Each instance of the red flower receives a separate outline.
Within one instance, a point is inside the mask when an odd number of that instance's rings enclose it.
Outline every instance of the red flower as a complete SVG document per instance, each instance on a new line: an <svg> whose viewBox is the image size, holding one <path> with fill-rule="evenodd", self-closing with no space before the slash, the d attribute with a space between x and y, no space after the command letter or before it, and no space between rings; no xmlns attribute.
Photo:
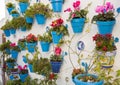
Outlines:
<svg viewBox="0 0 120 85"><path fill-rule="evenodd" d="M97 42L97 46L99 47L103 44L101 42Z"/></svg>
<svg viewBox="0 0 120 85"><path fill-rule="evenodd" d="M103 49L103 51L107 51L107 47L105 46L101 49Z"/></svg>
<svg viewBox="0 0 120 85"><path fill-rule="evenodd" d="M69 9L64 10L64 12L68 12L66 11L71 12L72 11L71 8L67 8Z"/></svg>
<svg viewBox="0 0 120 85"><path fill-rule="evenodd" d="M60 55L62 50L61 49L60 47L55 47L55 55Z"/></svg>
<svg viewBox="0 0 120 85"><path fill-rule="evenodd" d="M11 43L10 45L11 47L15 47L16 45L16 43Z"/></svg>
<svg viewBox="0 0 120 85"><path fill-rule="evenodd" d="M29 41L36 42L38 40L36 36L31 33L26 37L27 42L31 42Z"/></svg>
<svg viewBox="0 0 120 85"><path fill-rule="evenodd" d="M73 5L74 9L78 8L80 5L80 1L77 1L73 3Z"/></svg>
<svg viewBox="0 0 120 85"><path fill-rule="evenodd" d="M112 37L112 34L106 34L105 36L109 39L113 38Z"/></svg>
<svg viewBox="0 0 120 85"><path fill-rule="evenodd" d="M54 79L54 73L50 73L49 78L50 80Z"/></svg>

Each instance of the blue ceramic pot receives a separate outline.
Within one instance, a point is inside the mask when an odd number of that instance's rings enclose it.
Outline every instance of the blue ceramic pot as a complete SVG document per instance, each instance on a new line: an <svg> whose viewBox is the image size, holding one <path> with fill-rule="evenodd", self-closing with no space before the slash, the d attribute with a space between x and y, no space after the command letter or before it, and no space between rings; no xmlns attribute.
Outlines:
<svg viewBox="0 0 120 85"><path fill-rule="evenodd" d="M75 18L71 20L71 25L74 33L81 33L83 30L85 22L85 18Z"/></svg>
<svg viewBox="0 0 120 85"><path fill-rule="evenodd" d="M33 18L31 17L26 17L26 22L30 24L33 23Z"/></svg>
<svg viewBox="0 0 120 85"><path fill-rule="evenodd" d="M23 62L26 63L27 63L27 60L25 56L23 58Z"/></svg>
<svg viewBox="0 0 120 85"><path fill-rule="evenodd" d="M96 75L88 74L80 74L76 76L75 75L73 82L74 80L75 85L103 85L105 83L103 82L105 81L101 80L97 82L85 82L78 80L78 77L82 77L86 75L89 76L94 76L92 77L97 78L97 76Z"/></svg>
<svg viewBox="0 0 120 85"><path fill-rule="evenodd" d="M36 43L27 43L28 52L34 53L33 52L35 51Z"/></svg>
<svg viewBox="0 0 120 85"><path fill-rule="evenodd" d="M36 19L38 24L45 24L46 19L44 15L40 14L36 14L35 17Z"/></svg>
<svg viewBox="0 0 120 85"><path fill-rule="evenodd" d="M6 62L6 64L8 67L9 68L14 68L15 64L14 62L10 63L12 62Z"/></svg>
<svg viewBox="0 0 120 85"><path fill-rule="evenodd" d="M18 51L12 50L11 51L11 56L13 59L17 59L18 55Z"/></svg>
<svg viewBox="0 0 120 85"><path fill-rule="evenodd" d="M11 30L8 29L4 30L4 33L6 37L9 37L10 35L10 31Z"/></svg>
<svg viewBox="0 0 120 85"><path fill-rule="evenodd" d="M96 22L98 27L98 30L100 34L112 34L113 28L116 22L115 20L113 21L98 21Z"/></svg>
<svg viewBox="0 0 120 85"><path fill-rule="evenodd" d="M58 44L62 38L63 35L62 34L58 34L54 31L51 32L53 42L54 44Z"/></svg>
<svg viewBox="0 0 120 85"><path fill-rule="evenodd" d="M40 43L42 51L44 52L48 52L49 51L50 43L49 42L45 42L41 41Z"/></svg>
<svg viewBox="0 0 120 85"><path fill-rule="evenodd" d="M52 72L55 73L59 73L61 66L62 62L52 62L51 60L50 64L51 62Z"/></svg>
<svg viewBox="0 0 120 85"><path fill-rule="evenodd" d="M11 14L13 18L16 18L20 16L17 12L16 14Z"/></svg>
<svg viewBox="0 0 120 85"><path fill-rule="evenodd" d="M10 54L10 49L6 48L8 49L5 49L5 52L8 54Z"/></svg>
<svg viewBox="0 0 120 85"><path fill-rule="evenodd" d="M25 32L26 31L26 27L24 26L19 28L21 29L21 31Z"/></svg>
<svg viewBox="0 0 120 85"><path fill-rule="evenodd" d="M33 65L31 64L28 65L30 72L33 72Z"/></svg>
<svg viewBox="0 0 120 85"><path fill-rule="evenodd" d="M51 0L52 7L54 12L61 12L62 10L63 0Z"/></svg>
<svg viewBox="0 0 120 85"><path fill-rule="evenodd" d="M24 12L28 9L26 8L30 5L28 3L24 3L20 2L19 5L21 14L22 13L26 13Z"/></svg>
<svg viewBox="0 0 120 85"><path fill-rule="evenodd" d="M21 81L24 82L25 82L26 77L27 79L28 74L19 74L20 78Z"/></svg>
<svg viewBox="0 0 120 85"><path fill-rule="evenodd" d="M16 34L16 29L12 28L10 30L11 35L12 34Z"/></svg>
<svg viewBox="0 0 120 85"><path fill-rule="evenodd" d="M11 7L9 8L7 8L9 14L11 14L11 11L15 8Z"/></svg>

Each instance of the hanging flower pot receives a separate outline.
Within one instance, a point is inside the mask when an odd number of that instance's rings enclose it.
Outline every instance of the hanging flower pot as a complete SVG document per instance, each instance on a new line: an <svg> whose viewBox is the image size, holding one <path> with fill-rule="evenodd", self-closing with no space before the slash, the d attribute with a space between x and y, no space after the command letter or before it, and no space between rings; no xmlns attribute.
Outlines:
<svg viewBox="0 0 120 85"><path fill-rule="evenodd" d="M61 12L62 10L63 0L51 0L52 7L54 12Z"/></svg>
<svg viewBox="0 0 120 85"><path fill-rule="evenodd" d="M30 5L27 3L20 2L19 5L21 13L25 13L25 11L26 11L28 6Z"/></svg>
<svg viewBox="0 0 120 85"><path fill-rule="evenodd" d="M33 65L31 64L28 65L30 72L33 72Z"/></svg>
<svg viewBox="0 0 120 85"><path fill-rule="evenodd" d="M33 23L33 18L31 17L26 16L26 22L30 24Z"/></svg>
<svg viewBox="0 0 120 85"><path fill-rule="evenodd" d="M25 56L23 56L23 62L26 63L27 63L27 60Z"/></svg>
<svg viewBox="0 0 120 85"><path fill-rule="evenodd" d="M10 35L10 31L11 30L8 29L4 30L4 33L6 37L9 37Z"/></svg>
<svg viewBox="0 0 120 85"><path fill-rule="evenodd" d="M48 52L49 50L50 44L51 43L47 42L42 41L44 42L41 41L40 43L42 51L44 52Z"/></svg>
<svg viewBox="0 0 120 85"><path fill-rule="evenodd" d="M7 8L9 14L11 14L11 11L15 8L11 7L8 7L10 8Z"/></svg>
<svg viewBox="0 0 120 85"><path fill-rule="evenodd" d="M36 43L27 43L27 48L29 52L33 53L35 51Z"/></svg>
<svg viewBox="0 0 120 85"><path fill-rule="evenodd" d="M46 19L44 15L40 14L36 14L35 17L36 19L38 24L45 24Z"/></svg>
<svg viewBox="0 0 120 85"><path fill-rule="evenodd" d="M84 78L86 76L93 77L91 78L97 79L97 76L96 75L88 74L80 74L76 76L75 76L74 80L73 80L75 84L76 85L103 85L104 83L104 81L102 80L94 82L87 82L79 80L78 78Z"/></svg>
<svg viewBox="0 0 120 85"><path fill-rule="evenodd" d="M18 51L12 50L11 51L11 56L13 59L17 59L18 55Z"/></svg>
<svg viewBox="0 0 120 85"><path fill-rule="evenodd" d="M12 17L15 18L19 17L20 16L17 10L12 10L11 13Z"/></svg>
<svg viewBox="0 0 120 85"><path fill-rule="evenodd" d="M7 62L6 63L9 69L10 68L14 68L15 64L12 62L13 63Z"/></svg>
<svg viewBox="0 0 120 85"><path fill-rule="evenodd" d="M16 29L12 28L10 30L11 35L12 34L16 34Z"/></svg>
<svg viewBox="0 0 120 85"><path fill-rule="evenodd" d="M28 73L24 74L19 74L20 78L21 81L24 82L25 82L26 77L27 79Z"/></svg>
<svg viewBox="0 0 120 85"><path fill-rule="evenodd" d="M85 18L73 18L71 21L72 28L74 33L81 33L83 30L85 22Z"/></svg>
<svg viewBox="0 0 120 85"><path fill-rule="evenodd" d="M52 62L51 60L50 64L51 62L52 72L55 73L59 73L61 66L62 62Z"/></svg>
<svg viewBox="0 0 120 85"><path fill-rule="evenodd" d="M116 22L117 21L99 21L95 22L97 23L99 33L102 34L112 34L113 28Z"/></svg>
<svg viewBox="0 0 120 85"><path fill-rule="evenodd" d="M11 11L15 8L14 4L9 2L9 3L6 4L7 10L10 15L11 13Z"/></svg>
<svg viewBox="0 0 120 85"><path fill-rule="evenodd" d="M8 49L5 49L5 52L8 54L10 54L10 49L6 48Z"/></svg>
<svg viewBox="0 0 120 85"><path fill-rule="evenodd" d="M26 31L26 27L25 26L21 26L23 27L20 27L21 31L25 32Z"/></svg>
<svg viewBox="0 0 120 85"><path fill-rule="evenodd" d="M51 32L53 42L54 44L58 44L62 38L63 35L62 34L58 34L54 31Z"/></svg>

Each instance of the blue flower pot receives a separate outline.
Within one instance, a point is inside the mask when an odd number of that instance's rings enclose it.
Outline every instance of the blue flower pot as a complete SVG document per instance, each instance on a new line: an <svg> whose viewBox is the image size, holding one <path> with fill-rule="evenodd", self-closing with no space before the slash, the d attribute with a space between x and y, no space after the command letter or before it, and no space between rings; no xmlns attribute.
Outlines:
<svg viewBox="0 0 120 85"><path fill-rule="evenodd" d="M30 5L28 3L24 3L20 2L19 5L21 14L22 13L26 13L24 12L28 9L26 8Z"/></svg>
<svg viewBox="0 0 120 85"><path fill-rule="evenodd" d="M6 62L6 64L8 67L9 68L14 68L15 65L13 61L13 63L9 62Z"/></svg>
<svg viewBox="0 0 120 85"><path fill-rule="evenodd" d="M63 0L51 0L52 7L54 12L61 12L62 10Z"/></svg>
<svg viewBox="0 0 120 85"><path fill-rule="evenodd" d="M76 85L103 85L104 83L104 81L103 80L96 82L84 82L77 79L79 78L77 77L82 76L80 77L85 76L85 74L80 74L76 76L75 76L73 81L75 84ZM88 76L94 76L92 77L97 78L97 76L96 75L88 74L86 75Z"/></svg>
<svg viewBox="0 0 120 85"><path fill-rule="evenodd" d="M28 52L34 53L33 52L35 51L36 43L27 43Z"/></svg>
<svg viewBox="0 0 120 85"><path fill-rule="evenodd" d="M85 22L85 18L75 18L71 20L71 25L74 33L81 33L83 30Z"/></svg>
<svg viewBox="0 0 120 85"><path fill-rule="evenodd" d="M14 80L14 76L12 75L10 75L9 78L10 80Z"/></svg>
<svg viewBox="0 0 120 85"><path fill-rule="evenodd" d="M49 51L50 43L48 42L42 42L44 41L40 42L41 48L43 52L48 52Z"/></svg>
<svg viewBox="0 0 120 85"><path fill-rule="evenodd" d="M8 49L5 49L5 52L8 54L10 54L10 49L6 48Z"/></svg>
<svg viewBox="0 0 120 85"><path fill-rule="evenodd" d="M45 24L46 19L44 15L40 14L36 14L35 17L36 19L38 24Z"/></svg>
<svg viewBox="0 0 120 85"><path fill-rule="evenodd" d="M98 21L96 22L98 27L98 30L100 34L112 34L113 28L116 22L115 20L113 21Z"/></svg>
<svg viewBox="0 0 120 85"><path fill-rule="evenodd" d="M21 81L24 82L25 82L26 77L27 79L28 74L19 74L20 78Z"/></svg>
<svg viewBox="0 0 120 85"><path fill-rule="evenodd" d="M11 11L15 8L11 7L9 8L7 8L9 14L11 14Z"/></svg>
<svg viewBox="0 0 120 85"><path fill-rule="evenodd" d="M23 62L26 63L27 63L27 60L25 56L23 58Z"/></svg>
<svg viewBox="0 0 120 85"><path fill-rule="evenodd" d="M16 14L11 14L13 18L16 18L20 16L17 12Z"/></svg>
<svg viewBox="0 0 120 85"><path fill-rule="evenodd" d="M30 24L33 23L33 18L31 17L26 17L26 22Z"/></svg>
<svg viewBox="0 0 120 85"><path fill-rule="evenodd" d="M11 30L8 29L4 30L4 33L6 37L9 37L10 35L10 31Z"/></svg>
<svg viewBox="0 0 120 85"><path fill-rule="evenodd" d="M33 65L31 64L28 65L30 72L33 72Z"/></svg>
<svg viewBox="0 0 120 85"><path fill-rule="evenodd" d="M18 52L14 50L11 50L11 56L13 59L17 59L18 55Z"/></svg>
<svg viewBox="0 0 120 85"><path fill-rule="evenodd" d="M12 28L11 30L10 28L10 33L12 34L16 34L16 29Z"/></svg>
<svg viewBox="0 0 120 85"><path fill-rule="evenodd" d="M51 60L50 64L51 62L52 72L55 73L59 73L61 66L62 62L52 62Z"/></svg>
<svg viewBox="0 0 120 85"><path fill-rule="evenodd" d="M54 31L51 32L53 42L54 44L58 44L62 38L62 36L64 35L60 34L59 35Z"/></svg>
<svg viewBox="0 0 120 85"><path fill-rule="evenodd" d="M19 28L21 29L21 31L25 32L26 31L26 27L24 26Z"/></svg>

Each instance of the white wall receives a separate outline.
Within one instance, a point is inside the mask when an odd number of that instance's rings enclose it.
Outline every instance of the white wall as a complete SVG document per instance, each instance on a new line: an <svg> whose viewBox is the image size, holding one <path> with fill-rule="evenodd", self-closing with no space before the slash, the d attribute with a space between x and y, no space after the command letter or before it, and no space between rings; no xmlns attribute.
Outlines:
<svg viewBox="0 0 120 85"><path fill-rule="evenodd" d="M78 53L78 50L76 48L77 42L81 40L85 43L85 50L87 51L81 52L87 57L88 53L89 54L91 55L92 49L93 51L95 45L93 41L92 40L92 36L96 34L98 32L97 27L95 24L91 24L90 21L85 27L83 33L79 34L76 34L73 40L72 41L71 45L72 49L77 51ZM61 71L58 75L59 75L59 77L57 83L59 85L66 85L65 78L68 77L69 77L69 83L68 81L67 85L74 85L72 81L71 80L71 73L73 69L73 68L70 62L68 54L64 59L65 59L62 66ZM17 31L16 36L17 37L12 36L9 38L7 39L9 39L13 42L18 42L16 41L20 38L22 38L30 33L34 33L35 35L39 34L43 34L45 31L46 26L49 26L52 20L57 19L54 17L51 19L47 20L46 24L42 26L37 24L36 20L35 20L31 31L25 32ZM91 8L90 6L89 8L89 12L88 17L91 19L94 14L95 16L95 11L94 11L96 6L99 5L103 4L103 0L81 0L81 8L84 8L88 3L92 2ZM73 35L74 35L69 21L68 23L66 20L67 19L69 15L68 14L70 13L64 13L63 11L60 13L54 13L56 14L60 14L61 16L64 20L65 24L67 24L69 25L68 30L69 28L70 37L67 37L64 39L69 40L70 40ZM120 29L119 31L120 23L119 25L120 21L120 17L119 15L116 19L117 21L113 31L113 35L120 38ZM119 59L120 51L119 53L120 49L120 45L118 42L117 46L118 50L117 49L117 54L115 60L115 64L113 68L116 69L118 69L120 66L119 62L120 58ZM63 10L69 7L73 8L72 7L72 2L76 0L64 0L66 1L63 6ZM77 56L75 54L71 54L71 56L70 56L74 65L77 69L78 66L77 61ZM19 55L18 59L18 63L21 65L25 65L24 64L22 61L22 55L26 54L24 53L26 52L21 52ZM114 4L115 8L119 7L120 5L120 1L118 0L108 0L106 1L110 1ZM51 5L49 1L50 0L42 0L40 1L46 4L49 3L51 8ZM65 45L62 46L62 47L64 51L68 52L68 47ZM42 53L43 57L49 57L49 53ZM7 15L7 19L10 19L11 17L6 11ZM33 73L29 74L33 77L35 77L37 76ZM51 46L51 48L50 53L52 50L53 46ZM15 1L13 0L7 0L10 1ZM35 0L31 0L34 1L31 3L35 2ZM41 50L39 47L40 53L41 51ZM39 42L38 45L40 47ZM115 14L117 14L116 11ZM70 52L72 52L71 49ZM88 31L90 32L85 32Z"/></svg>

